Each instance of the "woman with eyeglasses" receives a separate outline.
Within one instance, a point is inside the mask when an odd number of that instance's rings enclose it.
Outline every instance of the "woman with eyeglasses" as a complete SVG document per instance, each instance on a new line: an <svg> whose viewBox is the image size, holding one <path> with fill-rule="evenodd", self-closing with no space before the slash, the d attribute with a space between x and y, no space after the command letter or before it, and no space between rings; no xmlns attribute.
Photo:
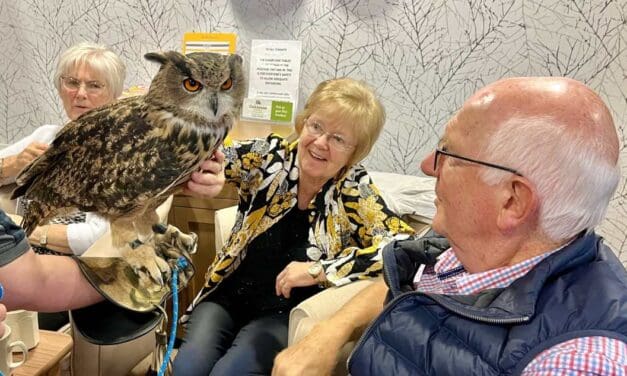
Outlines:
<svg viewBox="0 0 627 376"><path fill-rule="evenodd" d="M69 120L74 120L84 113L94 108L110 103L121 95L126 73L126 66L115 53L105 46L84 42L71 47L60 56L54 78L54 82ZM78 212L70 216L54 218L49 224L37 227L29 237L29 241L37 253L82 254L100 237L107 231L109 225L107 221L91 213ZM62 126L58 125L43 125L28 136L0 151L0 183L4 185L12 183L22 169L46 150ZM68 322L67 313L59 314L40 314L40 328L55 330Z"/></svg>
<svg viewBox="0 0 627 376"><path fill-rule="evenodd" d="M69 120L74 120L84 113L92 109L109 103L121 95L126 73L125 65L115 53L105 46L84 42L69 48L60 57L54 78L54 82ZM31 244L50 250L68 254L81 254L106 231L108 224L100 218L89 215L89 220L81 224L67 225L62 223L40 226L30 235ZM2 184L12 183L21 170L33 160L44 152L62 126L58 125L43 125L28 136L0 151L0 176ZM70 219L65 218L64 222L76 221L76 218ZM81 213L77 217L86 217L85 213Z"/></svg>
<svg viewBox="0 0 627 376"><path fill-rule="evenodd" d="M291 142L276 135L247 141L226 143L224 151L226 163L224 171L226 182L236 185L239 195L238 212L232 234L207 271L205 286L188 312L189 320L185 338L174 361L174 374L189 375L223 375L270 374L275 355L287 346L289 311L298 303L327 287L344 285L359 280L379 276L382 270L381 249L392 240L407 238L414 231L388 209L364 168L358 164L371 150L384 124L384 109L370 87L362 82L347 78L323 81L309 97L302 112L296 118L297 141Z"/></svg>

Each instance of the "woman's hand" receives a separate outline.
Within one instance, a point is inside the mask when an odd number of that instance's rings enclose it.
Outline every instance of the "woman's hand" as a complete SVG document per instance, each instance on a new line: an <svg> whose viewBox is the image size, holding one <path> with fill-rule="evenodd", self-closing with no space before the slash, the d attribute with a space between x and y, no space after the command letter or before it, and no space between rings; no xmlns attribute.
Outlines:
<svg viewBox="0 0 627 376"><path fill-rule="evenodd" d="M48 149L49 145L45 143L37 142L32 142L21 152L17 156L16 166L21 170L35 159L41 155Z"/></svg>
<svg viewBox="0 0 627 376"><path fill-rule="evenodd" d="M10 157L4 158L4 161L2 177L4 178L17 176L22 169L42 154L48 149L49 145L39 142L32 142L22 151L20 153Z"/></svg>
<svg viewBox="0 0 627 376"><path fill-rule="evenodd" d="M200 167L200 171L192 173L190 180L183 186L184 193L202 198L213 198L221 192L225 183L225 177L223 168L225 156L221 151L216 150L210 159L205 160Z"/></svg>
<svg viewBox="0 0 627 376"><path fill-rule="evenodd" d="M304 287L317 284L326 280L326 275L322 271L317 278L313 278L308 272L308 270L315 262L299 262L293 261L288 264L278 275L276 278L275 285L276 295L278 296L282 295L286 298L290 297L291 289L295 287Z"/></svg>

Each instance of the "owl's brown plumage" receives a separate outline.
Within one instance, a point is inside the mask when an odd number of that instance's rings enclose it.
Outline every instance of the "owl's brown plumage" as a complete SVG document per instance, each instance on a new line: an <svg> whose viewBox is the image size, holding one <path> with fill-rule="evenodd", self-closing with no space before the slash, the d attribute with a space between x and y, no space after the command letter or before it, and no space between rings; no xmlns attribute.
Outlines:
<svg viewBox="0 0 627 376"><path fill-rule="evenodd" d="M13 198L21 196L33 200L24 216L23 226L28 234L52 217L69 209L77 208L83 211L97 212L111 221L114 240L117 232L129 231L129 225L139 233L148 232L156 217L154 211L173 191L180 184L188 180L191 173L198 170L200 163L209 157L225 138L240 110L246 88L241 57L234 55L227 56L210 53L193 53L186 56L173 51L164 53L148 53L145 58L161 63L161 68L154 78L146 95L124 99L88 112L65 126L59 133L48 150L21 172L17 179L18 188L13 192ZM127 241L128 235L122 235L122 241Z"/></svg>

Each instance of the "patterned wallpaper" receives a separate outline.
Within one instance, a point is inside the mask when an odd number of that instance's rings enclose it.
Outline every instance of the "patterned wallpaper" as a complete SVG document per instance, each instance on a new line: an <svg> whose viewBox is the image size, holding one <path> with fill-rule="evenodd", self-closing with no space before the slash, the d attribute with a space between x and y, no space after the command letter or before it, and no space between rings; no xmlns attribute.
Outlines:
<svg viewBox="0 0 627 376"><path fill-rule="evenodd" d="M623 0L226 0L22 0L18 1L0 0L0 144L16 140L41 124L64 122L63 111L51 81L57 55L69 46L84 39L108 44L126 60L129 70L126 85L148 85L156 67L141 58L145 52L180 48L183 33L189 31L222 31L238 33L238 51L246 60L252 39L296 39L302 41L301 103L320 80L338 76L349 76L365 80L378 89L387 110L388 118L385 131L366 163L372 169L419 175L418 161L434 146L446 121L468 95L480 87L501 77L523 75L555 75L573 77L586 83L599 92L611 107L624 144L627 107L627 1ZM624 179L600 231L627 261L626 183ZM627 160L624 146L620 155L624 171Z"/></svg>

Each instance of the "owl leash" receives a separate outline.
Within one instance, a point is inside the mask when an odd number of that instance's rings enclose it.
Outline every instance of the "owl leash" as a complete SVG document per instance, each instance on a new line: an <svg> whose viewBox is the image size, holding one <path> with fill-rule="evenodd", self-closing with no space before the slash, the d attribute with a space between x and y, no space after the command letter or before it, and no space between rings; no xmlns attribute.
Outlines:
<svg viewBox="0 0 627 376"><path fill-rule="evenodd" d="M172 313L171 328L166 351L162 363L158 372L158 376L163 376L167 369L173 349L176 336L178 317L178 274L180 269L184 269L188 265L188 261L182 256L178 258L177 262L172 271L171 285L172 291Z"/></svg>

